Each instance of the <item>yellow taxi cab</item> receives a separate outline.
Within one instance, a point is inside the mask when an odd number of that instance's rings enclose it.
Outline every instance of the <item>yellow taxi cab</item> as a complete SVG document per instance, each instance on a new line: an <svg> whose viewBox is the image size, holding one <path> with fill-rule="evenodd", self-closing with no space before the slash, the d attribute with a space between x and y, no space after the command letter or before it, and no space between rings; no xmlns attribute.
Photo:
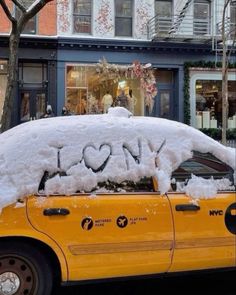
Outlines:
<svg viewBox="0 0 236 295"><path fill-rule="evenodd" d="M9 141L4 150L0 148L0 168L5 169L4 176L0 174L0 182L4 187L0 193L0 199L9 196L3 205L0 217L0 295L26 294L49 295L55 282L66 284L102 279L183 272L196 270L236 268L236 197L234 187L234 166L229 163L228 151L234 155L235 151L221 146L199 133L194 133L193 139L199 134L204 144L209 140L212 146L208 150L205 144L203 150L198 146L199 139L190 147L191 155L178 158L176 154L169 152L173 145L168 148L169 139L166 133L169 127L169 122L164 132L165 140L155 147L154 141L150 141L149 145L141 144L140 132L144 132L140 124L130 124L137 129L137 150L131 145L127 122L133 122L134 118L115 117L115 121L107 115L90 119L66 118L43 119L38 122L30 122L0 135L0 143ZM68 121L73 122L68 128L69 136L74 134L71 129L76 120L83 120L83 124L77 127L88 135L85 123L89 125L91 120L108 127L103 130L106 141L92 141L92 136L85 137L89 144L79 154L78 146L74 150L74 142L68 146L68 137L65 145L62 139ZM115 166L121 154L114 147L114 137L109 141L109 134L113 134L117 138L116 146L123 137L122 147L126 172L123 179L120 170L115 171L113 177L109 177L117 167ZM141 167L145 157L147 145L156 151L153 162L158 169L156 175ZM173 164L168 189L163 191L161 182L167 181L162 172L171 156ZM24 161L20 161L19 169L32 167L37 164L30 173L24 170L20 176L17 164L18 159L10 157L12 144L15 151L24 150L20 155ZM26 149L18 145L18 134L26 134L21 144L28 142L33 149L34 158L40 158L40 162L35 162ZM9 183L20 190L19 194L7 187L10 164L13 160L16 172ZM78 168L82 171L76 181L84 180L79 190L71 185L73 173ZM181 135L189 128L175 122L171 126L179 125ZM100 132L91 124L89 131L102 137ZM79 162L75 163L74 156L68 161L68 153L79 157ZM55 161L56 171L50 165L51 153ZM220 149L219 155L221 159L212 154L216 148ZM109 160L113 166L113 170L106 170ZM102 146L112 142L108 152ZM127 132L119 137L118 133L122 128ZM85 165L91 178L86 174L81 165ZM32 184L37 177L37 192ZM36 139L40 148L31 146ZM93 181L95 176L99 179L94 185L90 186ZM60 147L54 155L51 148ZM102 162L94 164L97 158L103 158ZM189 189L194 176L198 178ZM211 188L212 184L218 187L215 191ZM194 190L197 197L193 198L191 194ZM167 161L161 162L161 154ZM19 184L13 179L19 177ZM116 133L116 125L118 121L119 127ZM42 154L45 161L41 167L42 160ZM42 167L41 175L36 175ZM222 185L222 179L224 184L230 182L230 185ZM44 136L49 127L48 136ZM191 129L189 134L196 131Z"/></svg>

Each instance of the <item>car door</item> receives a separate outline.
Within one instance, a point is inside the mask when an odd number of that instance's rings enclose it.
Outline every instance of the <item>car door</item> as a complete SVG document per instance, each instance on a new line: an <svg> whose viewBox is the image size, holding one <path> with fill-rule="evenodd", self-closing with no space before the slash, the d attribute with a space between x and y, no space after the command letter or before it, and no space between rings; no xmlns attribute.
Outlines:
<svg viewBox="0 0 236 295"><path fill-rule="evenodd" d="M175 232L175 249L171 271L176 271L195 270L213 268L236 267L236 196L235 191L228 191L223 188L223 191L219 191L210 198L200 198L194 201L192 198L180 192L169 192L168 197L171 203L173 213ZM194 158L182 164L173 174L177 182L177 188L179 183L190 177L190 173L206 178L211 176L219 179L223 179L231 178L233 172L231 168L209 155L195 155Z"/></svg>
<svg viewBox="0 0 236 295"><path fill-rule="evenodd" d="M165 272L170 268L173 247L173 226L170 205L167 197L154 192L132 192L128 193L82 194L71 196L64 196L34 197L28 200L27 208L29 220L35 229L45 233L58 243L65 254L67 260L69 272L69 280L77 280L96 279L110 277L140 275Z"/></svg>

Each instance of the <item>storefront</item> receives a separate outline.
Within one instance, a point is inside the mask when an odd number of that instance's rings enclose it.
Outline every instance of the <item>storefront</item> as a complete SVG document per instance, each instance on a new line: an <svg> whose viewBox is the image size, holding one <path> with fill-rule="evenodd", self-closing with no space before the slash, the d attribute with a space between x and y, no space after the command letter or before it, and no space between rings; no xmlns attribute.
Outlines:
<svg viewBox="0 0 236 295"><path fill-rule="evenodd" d="M109 106L122 106L126 108L135 115L144 115L147 110L150 114L153 110L154 100L157 93L156 86L155 73L150 64L142 65L137 62L131 65L122 66L114 64L109 64L104 58L100 63L94 64L66 64L66 78L65 101L65 105L71 114L92 114L107 113Z"/></svg>
<svg viewBox="0 0 236 295"><path fill-rule="evenodd" d="M12 111L12 126L14 126L27 121L39 119L45 112L47 104L51 104L56 114L57 94L56 68L57 56L56 52L57 43L56 39L28 37L22 37L20 43L18 55L19 57L18 67L17 86L14 95L14 101ZM5 97L5 93L7 80L8 42L7 44L8 36L0 36L0 41L1 45L0 50L0 115L1 117L3 102Z"/></svg>
<svg viewBox="0 0 236 295"><path fill-rule="evenodd" d="M222 75L220 70L206 69L200 68L202 69L190 69L190 78L191 76L190 84L191 102L190 100L191 110L191 125L199 129L204 128L222 128ZM235 69L231 69L233 70L229 70L228 93L228 129L236 128L236 82Z"/></svg>

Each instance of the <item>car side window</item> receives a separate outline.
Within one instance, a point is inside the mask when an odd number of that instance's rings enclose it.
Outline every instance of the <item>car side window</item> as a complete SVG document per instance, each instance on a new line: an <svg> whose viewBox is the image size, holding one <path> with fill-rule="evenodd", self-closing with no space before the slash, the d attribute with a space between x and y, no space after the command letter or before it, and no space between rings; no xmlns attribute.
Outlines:
<svg viewBox="0 0 236 295"><path fill-rule="evenodd" d="M219 179L228 178L233 184L233 169L226 164L221 161L211 154L209 153L205 153L193 152L193 157L182 163L172 174L172 180L175 179L172 182L172 188L175 187L174 182L182 182L187 183L190 178L192 174L196 176L208 179L213 177L215 179Z"/></svg>
<svg viewBox="0 0 236 295"><path fill-rule="evenodd" d="M142 178L140 181L136 182L130 181L126 181L119 183L112 182L110 181L99 183L97 188L93 191L110 192L120 193L129 192L154 192L154 185L152 177L144 177L146 178Z"/></svg>

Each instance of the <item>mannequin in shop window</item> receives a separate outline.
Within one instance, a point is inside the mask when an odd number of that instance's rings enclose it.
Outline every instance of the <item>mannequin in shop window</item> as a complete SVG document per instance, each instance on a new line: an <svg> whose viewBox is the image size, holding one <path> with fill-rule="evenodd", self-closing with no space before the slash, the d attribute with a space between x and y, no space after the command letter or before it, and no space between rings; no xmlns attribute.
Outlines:
<svg viewBox="0 0 236 295"><path fill-rule="evenodd" d="M116 105L119 106L124 107L128 109L129 104L127 95L126 95L124 90L122 89L120 93L117 97L116 101Z"/></svg>
<svg viewBox="0 0 236 295"><path fill-rule="evenodd" d="M103 97L101 102L103 110L103 113L107 113L107 112L109 108L110 107L111 107L113 103L113 99L110 93L109 92L108 90L105 95Z"/></svg>
<svg viewBox="0 0 236 295"><path fill-rule="evenodd" d="M52 110L52 106L51 105L47 105L46 111L45 114L40 118L47 118L54 117L54 114Z"/></svg>
<svg viewBox="0 0 236 295"><path fill-rule="evenodd" d="M63 106L61 113L62 116L66 116L71 115L70 111L69 110L66 106Z"/></svg>
<svg viewBox="0 0 236 295"><path fill-rule="evenodd" d="M91 114L97 114L98 112L98 102L95 96L91 93L90 95L89 93L88 100L88 113Z"/></svg>
<svg viewBox="0 0 236 295"><path fill-rule="evenodd" d="M76 114L78 115L82 115L87 113L87 104L86 97L82 97L79 103L77 104L76 109Z"/></svg>
<svg viewBox="0 0 236 295"><path fill-rule="evenodd" d="M129 110L133 115L134 113L134 109L137 102L137 100L134 96L131 88L129 91L128 100Z"/></svg>

